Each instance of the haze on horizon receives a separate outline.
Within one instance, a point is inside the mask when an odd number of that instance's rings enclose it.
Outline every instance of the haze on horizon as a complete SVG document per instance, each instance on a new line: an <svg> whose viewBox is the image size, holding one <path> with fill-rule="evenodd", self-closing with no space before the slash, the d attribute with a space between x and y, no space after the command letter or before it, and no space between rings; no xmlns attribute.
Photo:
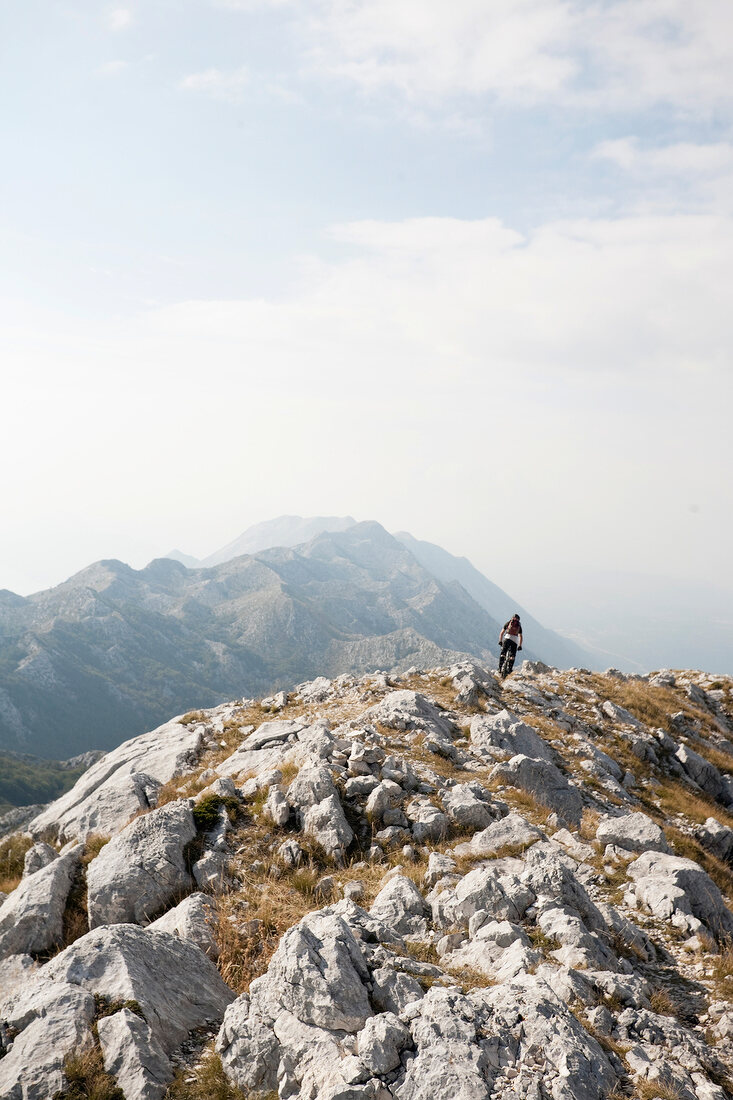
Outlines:
<svg viewBox="0 0 733 1100"><path fill-rule="evenodd" d="M701 588L730 602L733 229L733 10L717 0L610 0L421 1L205 0L98 5L28 1L0 12L3 42L1 131L6 167L0 182L0 301L6 405L2 436L0 586L25 594L58 583L93 560L115 557L139 567L173 547L203 557L254 523L285 513L369 518L466 556L490 578L544 615L568 600L605 595L609 576L668 578L692 607Z"/></svg>

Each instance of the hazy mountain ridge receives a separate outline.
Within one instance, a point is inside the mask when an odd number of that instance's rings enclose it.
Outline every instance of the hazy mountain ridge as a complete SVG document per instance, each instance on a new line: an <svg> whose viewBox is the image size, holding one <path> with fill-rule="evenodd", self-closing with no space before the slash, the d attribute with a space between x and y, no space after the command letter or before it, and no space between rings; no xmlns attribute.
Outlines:
<svg viewBox="0 0 733 1100"><path fill-rule="evenodd" d="M320 535L298 549L278 548L239 558L208 569L190 570L172 560L158 559L139 572L115 560L93 564L56 588L23 599L0 601L0 744L15 749L30 748L51 758L115 744L142 726L155 724L171 711L211 705L232 696L286 687L311 676L430 664L468 654L495 661L499 625L457 582L442 583L420 565L412 554L376 523L367 523Z"/></svg>

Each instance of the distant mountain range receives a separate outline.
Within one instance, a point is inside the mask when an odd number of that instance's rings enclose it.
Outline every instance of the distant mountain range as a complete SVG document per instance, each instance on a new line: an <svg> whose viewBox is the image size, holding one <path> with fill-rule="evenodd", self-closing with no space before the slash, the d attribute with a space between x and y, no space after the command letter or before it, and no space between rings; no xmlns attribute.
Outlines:
<svg viewBox="0 0 733 1100"><path fill-rule="evenodd" d="M315 676L442 664L469 654L495 664L500 624L516 605L465 560L404 534L394 538L376 522L286 517L251 530L212 557L222 557L243 544L259 549L206 568L190 568L171 558L156 559L139 572L116 560L95 563L57 587L25 598L0 591L0 747L56 759L94 748L108 748L178 712L212 705L235 696L261 695ZM526 655L562 665L593 663L592 655L525 617ZM267 547L268 540L296 538L321 526L329 527L297 547Z"/></svg>

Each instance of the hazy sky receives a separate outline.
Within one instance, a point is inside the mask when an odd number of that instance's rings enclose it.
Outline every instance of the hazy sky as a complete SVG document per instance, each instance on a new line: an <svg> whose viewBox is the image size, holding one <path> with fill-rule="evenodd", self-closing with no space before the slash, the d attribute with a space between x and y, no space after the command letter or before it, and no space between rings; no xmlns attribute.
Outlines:
<svg viewBox="0 0 733 1100"><path fill-rule="evenodd" d="M0 307L4 403L2 421L0 586L24 593L56 583L93 560L116 556L138 567L173 547L204 556L252 523L281 514L353 514L466 554L496 582L525 599L546 572L575 566L655 572L733 587L730 576L733 280L733 6L726 0L147 0L118 6L85 0L25 0L0 5Z"/></svg>

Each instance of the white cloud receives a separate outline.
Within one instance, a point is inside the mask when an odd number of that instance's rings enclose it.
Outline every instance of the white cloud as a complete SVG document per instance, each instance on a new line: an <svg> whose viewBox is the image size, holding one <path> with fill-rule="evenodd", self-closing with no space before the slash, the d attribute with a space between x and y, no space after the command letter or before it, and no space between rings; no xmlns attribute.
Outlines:
<svg viewBox="0 0 733 1100"><path fill-rule="evenodd" d="M90 498L104 503L117 527L137 530L164 512L191 531L205 529L210 517L233 517L233 501L262 517L286 511L350 512L425 534L463 553L491 546L491 575L569 561L654 571L663 553L666 569L687 577L703 559L710 574L727 575L732 521L728 508L730 455L729 411L733 397L733 217L692 215L551 222L524 237L492 218L475 221L436 218L350 223L331 232L348 254L338 259L302 258L299 286L286 298L181 302L106 326L23 316L11 302L7 311L6 352L15 408L33 410L35 433L47 446L28 453L24 415L10 421L1 444L14 475L3 489L7 522L22 529L32 491L37 516L57 514L85 517ZM501 521L521 526L522 539L505 543L495 535ZM691 499L701 507L692 527L686 508ZM130 424L145 447L130 450ZM20 475L9 459L24 454Z"/></svg>
<svg viewBox="0 0 733 1100"><path fill-rule="evenodd" d="M657 104L671 105L683 113L709 112L733 102L733 7L718 0L542 0L338 0L305 0L297 5L284 0L215 0L217 5L247 11L260 7L290 9L303 52L309 56L312 72L348 79L367 92L391 91L413 105L421 102L436 108L452 98L490 96L534 105L550 99L600 110L645 108Z"/></svg>
<svg viewBox="0 0 733 1100"><path fill-rule="evenodd" d="M108 26L112 31L117 32L127 29L132 23L132 13L130 9L124 8L118 8L110 10L108 17Z"/></svg>
<svg viewBox="0 0 733 1100"><path fill-rule="evenodd" d="M179 87L184 90L202 92L215 98L230 101L236 101L241 99L245 89L251 81L248 69L243 66L236 69L227 71L214 68L191 74L181 80Z"/></svg>
<svg viewBox="0 0 733 1100"><path fill-rule="evenodd" d="M644 147L637 138L630 137L601 142L592 153L596 158L608 160L624 170L642 176L656 175L693 178L712 177L733 172L733 145L726 142L703 144L684 142L654 147Z"/></svg>

